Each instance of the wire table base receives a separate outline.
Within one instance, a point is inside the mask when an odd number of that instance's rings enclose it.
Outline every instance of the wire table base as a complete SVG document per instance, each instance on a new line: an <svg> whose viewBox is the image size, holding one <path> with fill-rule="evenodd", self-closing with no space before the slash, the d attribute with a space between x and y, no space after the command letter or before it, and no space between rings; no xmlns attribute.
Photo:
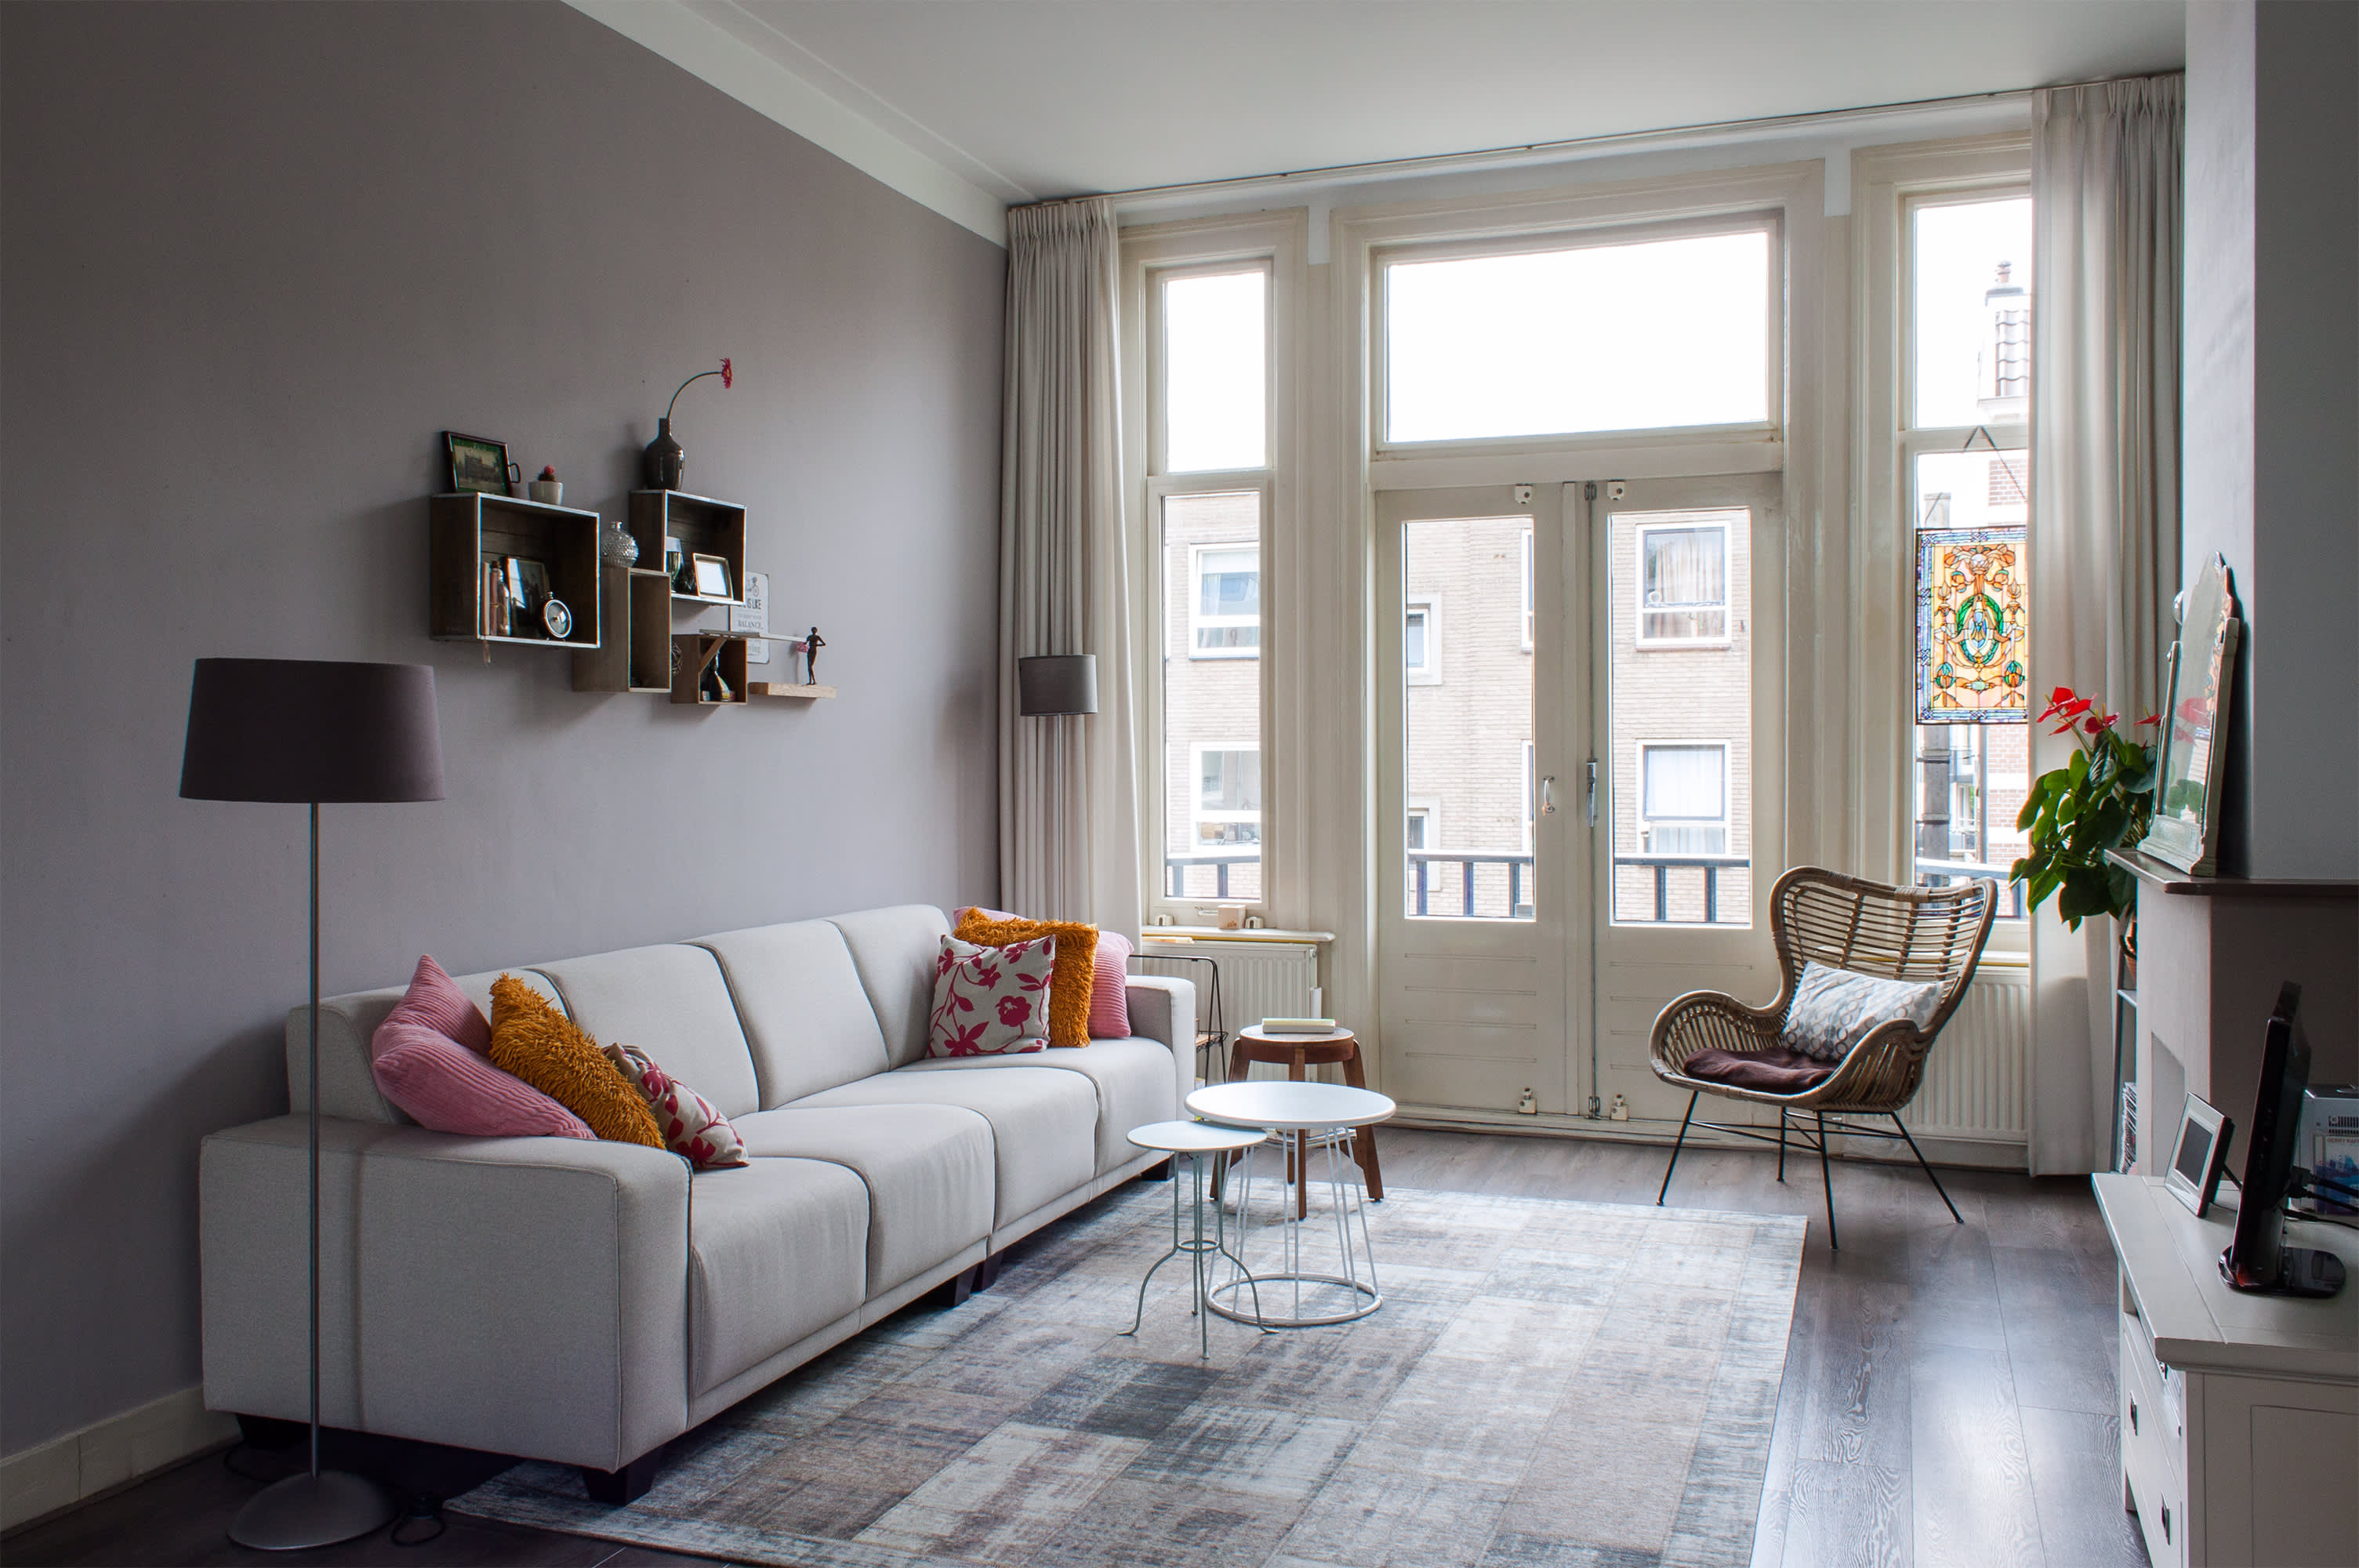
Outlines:
<svg viewBox="0 0 2359 1568"><path fill-rule="evenodd" d="M1223 1251L1234 1267L1234 1277L1212 1288L1206 1298L1210 1311L1226 1319L1268 1330L1337 1325L1368 1316L1383 1305L1373 1246L1368 1235L1364 1190L1355 1179L1359 1172L1340 1147L1352 1137L1349 1128L1310 1128L1310 1150L1324 1156L1331 1214L1318 1221L1299 1217L1282 1171L1278 1179L1278 1269L1254 1275L1235 1253ZM1305 1265L1305 1232L1324 1230L1327 1218L1332 1220L1340 1273L1315 1271ZM1251 1233L1255 1149L1246 1149L1242 1176L1236 1184L1240 1249ZM1262 1287L1274 1287L1269 1298L1283 1303L1283 1312L1266 1308ZM1294 1177L1306 1187L1311 1180L1306 1158ZM1250 1312L1243 1309L1238 1293L1250 1290L1254 1304ZM1332 1304L1339 1291L1348 1305Z"/></svg>

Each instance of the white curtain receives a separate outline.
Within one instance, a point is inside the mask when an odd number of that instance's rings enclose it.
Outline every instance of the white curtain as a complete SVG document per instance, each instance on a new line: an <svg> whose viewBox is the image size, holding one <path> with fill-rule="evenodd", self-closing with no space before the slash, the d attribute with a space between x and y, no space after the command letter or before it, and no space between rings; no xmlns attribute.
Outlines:
<svg viewBox="0 0 2359 1568"><path fill-rule="evenodd" d="M1117 346L1117 233L1111 202L1097 198L1011 210L1005 354L1000 665L1000 840L1003 908L1034 918L1087 920L1137 939L1140 904L1137 813L1126 569L1123 540ZM1100 711L1091 716L1023 717L1018 713L1016 660L1023 656L1094 654Z"/></svg>
<svg viewBox="0 0 2359 1568"><path fill-rule="evenodd" d="M2031 672L2036 713L2050 686L2070 685L2133 723L2161 706L2162 661L2172 632L2169 608L2179 577L2183 78L2174 75L2040 91L2035 94L2032 163L2035 238L2031 413ZM2032 920L2033 1028L2031 1169L2036 1173L2079 1173L2102 1167L2109 1151L2113 1109L2113 922L2098 918L2070 933L2049 903ZM2073 743L2035 728L2034 773L2066 764ZM2141 1106L2145 1125L2169 1109Z"/></svg>

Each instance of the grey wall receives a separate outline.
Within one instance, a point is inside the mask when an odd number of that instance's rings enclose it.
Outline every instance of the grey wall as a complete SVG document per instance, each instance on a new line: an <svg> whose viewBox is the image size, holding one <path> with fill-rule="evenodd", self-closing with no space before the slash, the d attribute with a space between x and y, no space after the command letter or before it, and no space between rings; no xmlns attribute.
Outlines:
<svg viewBox="0 0 2359 1568"><path fill-rule="evenodd" d="M2359 878L2359 731L2351 726L2351 682L2359 666L2359 7L2344 0L2243 0L2189 6L2184 561L2187 581L2217 551L2229 561L2245 615L2245 645L2228 740L2231 763L2221 850L2225 871L2260 877Z"/></svg>
<svg viewBox="0 0 2359 1568"><path fill-rule="evenodd" d="M279 1019L304 989L303 809L176 799L190 659L231 655L423 660L437 669L451 796L439 804L326 809L324 986L331 992L401 981L421 950L461 972L885 902L996 898L992 701L1003 255L571 10L549 5L65 6L0 5L0 430L5 626L0 702L1 1194L0 1452L12 1452L198 1380L194 1164L202 1133L285 1109ZM614 513L670 388L731 354L737 388L701 382L679 405L690 487L750 506L752 564L771 572L776 625L821 625L840 702L700 713L648 697L575 695L564 654L427 640L425 513L442 428L501 437L528 471L556 463L572 502Z"/></svg>

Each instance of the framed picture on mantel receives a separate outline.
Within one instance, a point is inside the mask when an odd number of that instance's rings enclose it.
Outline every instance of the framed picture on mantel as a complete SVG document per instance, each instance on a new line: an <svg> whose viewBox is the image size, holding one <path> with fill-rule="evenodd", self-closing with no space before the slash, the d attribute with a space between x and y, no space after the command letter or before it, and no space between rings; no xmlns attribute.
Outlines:
<svg viewBox="0 0 2359 1568"><path fill-rule="evenodd" d="M2224 746L2241 625L2225 558L2216 554L2184 596L2180 612L2180 637L2173 651L2156 788L2156 806L2147 834L2137 847L2146 855L2195 876L2215 876L2220 791L2224 774Z"/></svg>

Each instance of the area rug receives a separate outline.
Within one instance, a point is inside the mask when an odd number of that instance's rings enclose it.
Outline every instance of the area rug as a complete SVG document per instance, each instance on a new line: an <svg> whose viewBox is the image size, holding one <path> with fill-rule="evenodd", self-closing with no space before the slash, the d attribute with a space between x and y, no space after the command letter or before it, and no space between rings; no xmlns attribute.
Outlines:
<svg viewBox="0 0 2359 1568"><path fill-rule="evenodd" d="M916 1564L1107 1564L1370 1568L1614 1568L1747 1563L1771 1438L1806 1223L1800 1218L1395 1190L1368 1214L1386 1304L1351 1325L1266 1334L1214 1318L1210 1359L1201 1359L1183 1258L1156 1275L1139 1336L1126 1337L1142 1272L1170 1242L1169 1187L1140 1183L1045 1229L1017 1252L992 1289L949 1311L911 1310L870 1330L673 1443L652 1490L624 1508L592 1503L572 1469L527 1462L449 1504L457 1513L747 1563L902 1568ZM1257 1268L1275 1258L1277 1240L1265 1231L1245 1249Z"/></svg>

